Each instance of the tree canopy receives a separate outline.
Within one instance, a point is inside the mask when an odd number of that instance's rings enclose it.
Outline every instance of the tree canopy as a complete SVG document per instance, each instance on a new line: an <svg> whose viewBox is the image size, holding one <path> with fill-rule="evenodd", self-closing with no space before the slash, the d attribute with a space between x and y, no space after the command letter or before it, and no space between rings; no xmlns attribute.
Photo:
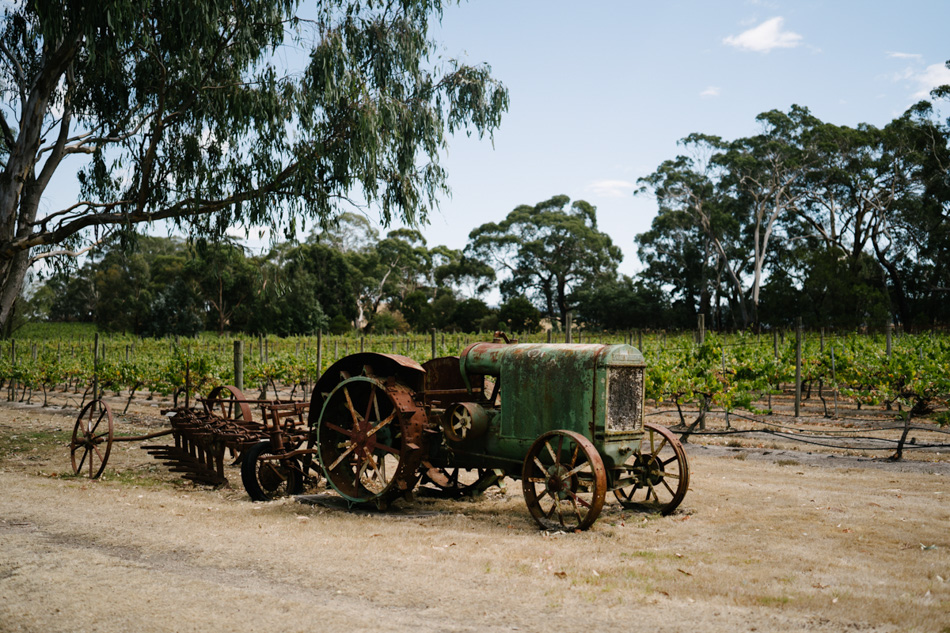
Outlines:
<svg viewBox="0 0 950 633"><path fill-rule="evenodd" d="M578 304L578 290L599 280L614 278L622 253L609 236L597 229L596 207L580 199L572 203L567 196L559 195L533 206L520 204L501 223L486 223L470 232L467 250L473 258L488 262L505 275L499 286L503 297L510 298L524 294L537 301L545 316L561 319Z"/></svg>
<svg viewBox="0 0 950 633"><path fill-rule="evenodd" d="M307 223L327 225L351 200L378 207L384 224L397 217L411 224L421 222L448 185L438 154L446 147L446 134L459 130L491 135L508 105L507 90L491 76L488 65L432 64L438 47L429 37L430 22L441 18L443 0L403 0L378 4L370 0L325 0L315 4L289 0L96 2L29 0L4 7L0 38L0 326L7 323L28 267L40 258L74 253L117 233L131 234L139 224L164 221L193 234L219 238L232 226L261 226L291 237ZM47 211L48 186L70 158L79 160L79 200ZM277 60L294 57L299 50L300 68L287 71Z"/></svg>
<svg viewBox="0 0 950 633"><path fill-rule="evenodd" d="M659 211L649 231L638 236L640 260L646 265L640 279L665 289L683 314L709 313L720 326L751 327L786 324L799 315L811 326L842 326L882 325L888 318L909 328L920 322L946 322L950 316L946 309L950 264L950 188L950 121L941 121L930 102L922 102L881 128L864 123L853 128L822 122L804 107L792 106L788 112L772 111L760 114L761 134L731 141L704 134L693 134L681 141L687 152L664 162L651 174L640 179L640 192L655 195ZM950 93L950 88L934 90L934 97Z"/></svg>

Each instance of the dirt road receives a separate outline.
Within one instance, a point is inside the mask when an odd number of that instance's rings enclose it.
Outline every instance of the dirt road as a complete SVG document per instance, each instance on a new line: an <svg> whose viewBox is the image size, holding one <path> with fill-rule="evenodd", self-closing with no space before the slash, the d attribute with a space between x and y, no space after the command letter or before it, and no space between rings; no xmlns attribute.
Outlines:
<svg viewBox="0 0 950 633"><path fill-rule="evenodd" d="M950 631L950 473L947 462L871 468L845 458L789 453L762 458L763 451L691 446L691 489L679 511L668 518L624 513L612 502L591 531L579 534L539 533L527 514L517 481L472 502L418 498L387 515L349 512L330 504L286 500L261 504L250 503L235 475L232 489L209 490L181 483L134 444L117 445L104 481L65 477L68 461L64 441L72 422L68 415L31 408L0 408L0 631L54 632L59 631L434 631Z"/></svg>

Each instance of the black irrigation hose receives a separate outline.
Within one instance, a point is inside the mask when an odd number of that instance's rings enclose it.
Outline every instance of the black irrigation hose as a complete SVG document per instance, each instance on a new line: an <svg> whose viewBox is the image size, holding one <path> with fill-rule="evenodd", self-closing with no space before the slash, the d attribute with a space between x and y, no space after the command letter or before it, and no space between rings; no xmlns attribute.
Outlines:
<svg viewBox="0 0 950 633"><path fill-rule="evenodd" d="M781 424L746 415L729 412L730 416L769 426L795 430L796 427ZM901 423L890 426L866 427L857 430L867 432L894 430L903 430L905 426ZM950 435L950 429L912 425L908 429ZM675 409L648 413L646 417L658 415L679 414ZM869 420L857 418L835 418L839 421L849 421L861 423ZM706 416L722 416L726 412L714 411L707 411ZM683 410L683 413L694 414L698 415L699 411ZM812 421L825 421L829 418L808 418ZM826 433L838 433L844 435L851 431L840 431L836 432L826 431Z"/></svg>
<svg viewBox="0 0 950 633"><path fill-rule="evenodd" d="M891 440L884 438L854 438L858 439L864 439L880 443L884 443L888 445L883 447L863 446L846 446L839 444L808 440L803 437L765 429L738 431L717 431L693 432L689 435L700 436L710 436L736 434L753 434L757 433L774 436L807 444L848 450L891 451L899 444L899 440ZM950 449L950 444L921 444L905 442L904 449L945 448Z"/></svg>

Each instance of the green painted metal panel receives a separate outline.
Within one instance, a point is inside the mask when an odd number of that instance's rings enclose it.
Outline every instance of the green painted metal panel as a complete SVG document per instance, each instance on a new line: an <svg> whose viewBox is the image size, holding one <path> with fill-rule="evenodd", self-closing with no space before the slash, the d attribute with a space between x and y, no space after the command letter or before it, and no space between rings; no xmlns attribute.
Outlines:
<svg viewBox="0 0 950 633"><path fill-rule="evenodd" d="M644 359L638 350L627 345L569 344L520 344L510 345L486 343L471 346L462 356L462 372L486 374L499 377L501 384L500 414L494 420L492 438L488 441L500 455L522 455L526 445L548 430L563 429L576 431L593 440L600 450L613 439L629 444L642 432L643 383Z"/></svg>

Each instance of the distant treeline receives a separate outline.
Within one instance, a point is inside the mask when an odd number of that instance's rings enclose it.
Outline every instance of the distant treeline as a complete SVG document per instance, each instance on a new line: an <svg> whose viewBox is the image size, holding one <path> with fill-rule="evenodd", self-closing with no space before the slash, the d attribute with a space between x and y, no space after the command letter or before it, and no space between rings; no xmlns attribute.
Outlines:
<svg viewBox="0 0 950 633"><path fill-rule="evenodd" d="M661 164L655 172L641 179L638 194L654 195L659 208L650 230L636 238L644 269L635 279L617 273L622 251L598 227L594 205L562 196L513 209L502 221L476 227L463 250L429 246L418 230L398 229L382 237L362 215L346 213L301 244L279 244L265 255L249 256L237 243L150 237L108 243L78 269L60 270L32 288L17 308L21 319L95 323L100 329L145 335L190 334L203 330L296 335L361 329L366 332L538 330L544 320L561 330L568 313L587 330L616 331L693 328L697 314L707 315L707 328L721 330L787 327L800 315L806 328L880 328L890 321L908 331L950 324L950 122L941 120L927 101L881 128L863 124L853 128L823 123L802 107L760 114L761 134L731 141L696 133L681 141L687 152ZM495 288L501 293L500 306L489 306L484 299Z"/></svg>

